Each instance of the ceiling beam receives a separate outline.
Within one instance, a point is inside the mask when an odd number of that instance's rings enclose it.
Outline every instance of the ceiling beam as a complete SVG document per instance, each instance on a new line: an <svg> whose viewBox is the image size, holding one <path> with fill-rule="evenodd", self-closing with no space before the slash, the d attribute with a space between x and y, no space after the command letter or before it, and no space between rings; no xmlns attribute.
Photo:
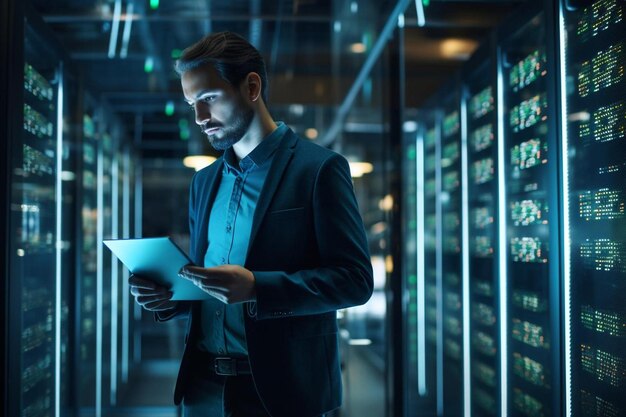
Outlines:
<svg viewBox="0 0 626 417"><path fill-rule="evenodd" d="M134 21L159 22L180 22L203 21L209 20L212 22L249 22L251 18L250 14L196 14L191 15L187 14L182 14L152 15L148 16L135 14L131 16L123 15L119 21L123 21L131 19ZM110 21L112 16L105 14L90 14L68 14L48 15L42 16L45 22L53 24L63 24ZM329 23L334 22L333 17L328 15L282 15L260 14L254 16L254 19L265 21L299 22L322 23Z"/></svg>

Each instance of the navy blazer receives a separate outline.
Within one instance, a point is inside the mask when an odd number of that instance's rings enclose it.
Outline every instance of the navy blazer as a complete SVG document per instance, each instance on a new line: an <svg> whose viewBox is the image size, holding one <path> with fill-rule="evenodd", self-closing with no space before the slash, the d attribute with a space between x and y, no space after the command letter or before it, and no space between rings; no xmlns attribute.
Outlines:
<svg viewBox="0 0 626 417"><path fill-rule="evenodd" d="M289 129L283 137L275 154L255 211L245 267L253 272L256 282L256 303L246 303L245 328L252 375L260 397L273 417L315 416L340 407L342 394L336 315L336 310L365 303L370 298L373 288L372 270L363 223L359 214L347 160L338 154L302 139ZM191 184L189 212L191 238L190 254L196 265L202 265L208 242L207 236L210 212L220 181L224 161L221 157L213 164L195 174ZM191 313L185 349L175 391L175 401L178 405L184 396L187 375L200 365L194 352L200 336L200 304L192 301L179 314Z"/></svg>

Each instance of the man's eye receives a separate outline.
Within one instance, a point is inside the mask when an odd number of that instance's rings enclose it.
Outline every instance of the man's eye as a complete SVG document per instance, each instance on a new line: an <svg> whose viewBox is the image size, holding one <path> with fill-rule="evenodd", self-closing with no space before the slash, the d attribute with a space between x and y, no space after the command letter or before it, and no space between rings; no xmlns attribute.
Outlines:
<svg viewBox="0 0 626 417"><path fill-rule="evenodd" d="M208 103L209 102L216 101L214 100L218 97L211 95L213 96L207 96L202 99L203 101Z"/></svg>

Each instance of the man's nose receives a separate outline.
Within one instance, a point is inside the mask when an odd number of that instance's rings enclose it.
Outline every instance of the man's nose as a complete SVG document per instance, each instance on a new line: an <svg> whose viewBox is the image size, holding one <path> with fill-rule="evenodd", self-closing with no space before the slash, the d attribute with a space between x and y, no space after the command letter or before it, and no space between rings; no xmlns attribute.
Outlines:
<svg viewBox="0 0 626 417"><path fill-rule="evenodd" d="M211 120L211 114L209 108L206 104L199 102L200 103L196 103L195 110L195 120L197 124L201 126Z"/></svg>

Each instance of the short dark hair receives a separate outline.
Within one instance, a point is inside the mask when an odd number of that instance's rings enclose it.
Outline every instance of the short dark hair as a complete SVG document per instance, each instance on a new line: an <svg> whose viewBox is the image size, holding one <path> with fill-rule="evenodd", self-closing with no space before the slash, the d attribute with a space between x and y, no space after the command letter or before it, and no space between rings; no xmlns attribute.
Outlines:
<svg viewBox="0 0 626 417"><path fill-rule="evenodd" d="M180 58L175 63L175 71L180 75L187 71L191 70L208 63L212 64L222 79L223 79L237 88L250 72L256 72L260 77L262 85L261 95L265 103L267 103L267 92L268 86L265 62L258 50L240 35L232 32L225 31L207 35L183 51Z"/></svg>

